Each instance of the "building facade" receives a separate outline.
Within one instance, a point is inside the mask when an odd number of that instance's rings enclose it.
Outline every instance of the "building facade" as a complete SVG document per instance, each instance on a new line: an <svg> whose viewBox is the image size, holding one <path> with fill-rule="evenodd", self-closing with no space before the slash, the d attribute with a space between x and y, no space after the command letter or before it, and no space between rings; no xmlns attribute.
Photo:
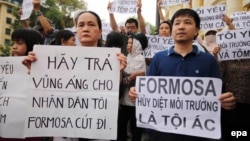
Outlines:
<svg viewBox="0 0 250 141"><path fill-rule="evenodd" d="M226 4L226 13L227 15L231 15L233 13L237 11L249 11L250 5L250 0L190 0L192 8L196 8L204 6L208 6L222 4ZM181 5L169 6L165 7L165 18L167 19L171 19L171 17L178 9L183 8L190 8L190 5L188 4L179 4Z"/></svg>
<svg viewBox="0 0 250 141"><path fill-rule="evenodd" d="M190 0L191 4L182 4L170 6L165 7L164 9L165 15L165 19L171 19L172 15L179 9L184 8L196 8L204 6L209 6L222 4L226 4L226 13L229 17L232 13L239 11L250 11L250 0ZM200 31L199 35L201 39L203 38L204 34L204 32L202 31Z"/></svg>
<svg viewBox="0 0 250 141"><path fill-rule="evenodd" d="M0 46L6 47L11 45L11 34L13 30L12 25L14 22L18 22L18 18L17 20L15 16L13 16L13 11L19 6L21 1L19 0L0 0Z"/></svg>

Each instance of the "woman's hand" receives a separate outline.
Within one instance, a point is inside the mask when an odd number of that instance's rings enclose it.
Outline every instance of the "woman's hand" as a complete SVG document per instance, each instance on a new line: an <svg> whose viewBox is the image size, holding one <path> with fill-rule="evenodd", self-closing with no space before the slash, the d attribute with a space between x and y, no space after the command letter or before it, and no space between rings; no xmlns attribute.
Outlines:
<svg viewBox="0 0 250 141"><path fill-rule="evenodd" d="M30 74L31 63L37 60L36 56L34 52L30 51L28 54L28 56L27 56L23 59L22 64L26 66L28 70L28 74Z"/></svg>
<svg viewBox="0 0 250 141"><path fill-rule="evenodd" d="M227 110L234 109L236 104L236 99L233 95L233 93L229 92L225 92L227 93L222 93L219 98L219 99L221 102L221 107Z"/></svg>
<svg viewBox="0 0 250 141"><path fill-rule="evenodd" d="M219 46L215 46L217 47L214 47L212 52L216 57L220 51L221 48Z"/></svg>
<svg viewBox="0 0 250 141"><path fill-rule="evenodd" d="M135 87L131 87L129 91L129 97L132 102L135 102L137 97L138 97L138 94L136 92Z"/></svg>
<svg viewBox="0 0 250 141"><path fill-rule="evenodd" d="M116 54L118 59L120 62L120 71L122 71L126 68L127 64L127 60L125 55L121 53L118 53Z"/></svg>

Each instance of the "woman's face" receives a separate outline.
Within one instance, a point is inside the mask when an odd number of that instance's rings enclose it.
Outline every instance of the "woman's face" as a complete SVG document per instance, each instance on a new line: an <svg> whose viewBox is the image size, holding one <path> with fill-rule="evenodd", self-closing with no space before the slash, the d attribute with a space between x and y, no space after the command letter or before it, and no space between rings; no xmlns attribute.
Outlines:
<svg viewBox="0 0 250 141"><path fill-rule="evenodd" d="M26 55L27 50L27 46L25 42L22 40L15 40L14 42L13 40L12 52L12 56L22 56Z"/></svg>
<svg viewBox="0 0 250 141"><path fill-rule="evenodd" d="M159 36L165 37L169 37L170 35L170 28L168 24L166 23L162 23L159 28Z"/></svg>
<svg viewBox="0 0 250 141"><path fill-rule="evenodd" d="M133 44L133 40L134 39L130 38L128 40L127 48L127 52L130 53L131 53Z"/></svg>
<svg viewBox="0 0 250 141"><path fill-rule="evenodd" d="M68 40L66 40L62 39L62 45L71 46L76 46L75 41L75 36L70 37Z"/></svg>
<svg viewBox="0 0 250 141"><path fill-rule="evenodd" d="M98 42L98 40L101 36L102 31L98 25L97 19L93 14L89 13L82 13L79 17L77 23L77 35L82 46L97 46Z"/></svg>

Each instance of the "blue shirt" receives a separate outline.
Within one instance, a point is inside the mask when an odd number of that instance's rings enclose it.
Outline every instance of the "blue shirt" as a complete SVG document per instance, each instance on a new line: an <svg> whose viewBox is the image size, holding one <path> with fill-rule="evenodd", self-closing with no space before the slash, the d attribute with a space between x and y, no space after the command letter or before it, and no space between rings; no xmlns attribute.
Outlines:
<svg viewBox="0 0 250 141"><path fill-rule="evenodd" d="M174 47L172 47L167 50L159 52L158 53L154 55L150 64L149 69L147 73L148 76L177 76L182 77L180 76L189 77L208 77L221 78L220 73L219 66L217 61L211 54L202 52L198 50L197 46L193 45L193 50L184 57L181 56L181 55L174 51Z"/></svg>

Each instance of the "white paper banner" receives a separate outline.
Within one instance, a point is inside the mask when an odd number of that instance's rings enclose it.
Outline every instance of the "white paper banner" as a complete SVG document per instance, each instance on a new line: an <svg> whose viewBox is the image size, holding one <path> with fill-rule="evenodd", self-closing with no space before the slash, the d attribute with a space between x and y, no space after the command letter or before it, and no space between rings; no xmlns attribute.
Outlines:
<svg viewBox="0 0 250 141"><path fill-rule="evenodd" d="M222 21L222 13L223 15L226 11L225 3L221 5L210 6L202 7L194 9L199 15L201 20L200 27L201 30L205 30L218 29L224 28L226 26L225 22Z"/></svg>
<svg viewBox="0 0 250 141"><path fill-rule="evenodd" d="M221 106L219 99L219 95L221 95L222 81L216 78L211 78L181 77L153 77L145 76L143 77L137 77L136 82L136 90L138 93L138 97L136 101L136 110L137 126L140 127L153 129L162 132L164 132L196 136L217 139L219 139L221 136L220 116Z"/></svg>
<svg viewBox="0 0 250 141"><path fill-rule="evenodd" d="M27 104L27 91L26 93L28 78L27 69L21 62L23 59L23 57L0 57L1 62L0 65L0 75L0 129L0 135L1 137L12 138L24 138L24 126Z"/></svg>
<svg viewBox="0 0 250 141"><path fill-rule="evenodd" d="M220 45L221 49L218 55L218 59L221 61L226 60L247 59L250 58L250 28L246 29L231 30L219 32L216 35L216 41L219 47Z"/></svg>
<svg viewBox="0 0 250 141"><path fill-rule="evenodd" d="M38 60L32 64L31 73L29 84L30 87L28 105L28 112L26 118L26 125L25 136L29 137L36 136L52 136L75 137L99 139L116 139L117 129L117 125L115 121L117 121L119 87L120 71L119 62L116 55L121 50L117 48L83 47L48 46L34 46L34 52L36 53Z"/></svg>
<svg viewBox="0 0 250 141"><path fill-rule="evenodd" d="M108 11L111 13L129 14L136 14L137 10L137 0L115 0L112 2L111 9Z"/></svg>

